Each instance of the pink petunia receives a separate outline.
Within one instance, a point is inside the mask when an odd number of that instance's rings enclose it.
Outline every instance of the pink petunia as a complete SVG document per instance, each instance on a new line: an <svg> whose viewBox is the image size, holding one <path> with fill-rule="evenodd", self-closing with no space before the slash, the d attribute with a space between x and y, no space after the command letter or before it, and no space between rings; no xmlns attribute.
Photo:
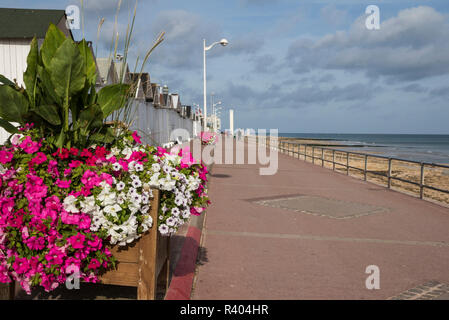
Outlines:
<svg viewBox="0 0 449 320"><path fill-rule="evenodd" d="M41 250L45 248L45 239L42 237L37 237L33 236L33 237L28 238L25 242L28 247L32 250Z"/></svg>
<svg viewBox="0 0 449 320"><path fill-rule="evenodd" d="M83 215L79 218L79 222L78 224L80 229L85 230L89 230L91 225L91 220L89 216L87 215Z"/></svg>
<svg viewBox="0 0 449 320"><path fill-rule="evenodd" d="M40 147L40 144L36 142L33 142L30 136L27 136L22 142L19 146L21 148L27 153L30 154L34 153L38 151Z"/></svg>
<svg viewBox="0 0 449 320"><path fill-rule="evenodd" d="M67 239L69 244L75 249L82 249L84 246L85 237L83 234L79 233L77 235L70 237Z"/></svg>
<svg viewBox="0 0 449 320"><path fill-rule="evenodd" d="M111 175L106 173L101 173L100 178L104 181L110 185L114 184L113 183L113 179Z"/></svg>
<svg viewBox="0 0 449 320"><path fill-rule="evenodd" d="M74 160L69 163L69 167L73 169L74 168L75 168L79 167L82 163L82 162L78 160Z"/></svg>
<svg viewBox="0 0 449 320"><path fill-rule="evenodd" d="M102 248L102 242L101 238L98 237L94 235L94 239L88 241L88 245L94 249L98 250Z"/></svg>
<svg viewBox="0 0 449 320"><path fill-rule="evenodd" d="M54 160L50 160L48 166L47 172L54 176L54 177L59 176L58 166L58 162Z"/></svg>
<svg viewBox="0 0 449 320"><path fill-rule="evenodd" d="M25 258L16 258L15 262L13 264L13 269L14 269L16 273L21 274L26 272L29 268L30 267L27 259Z"/></svg>
<svg viewBox="0 0 449 320"><path fill-rule="evenodd" d="M81 179L81 181L86 187L90 189L94 187L94 186L98 186L101 181L100 177L94 172L90 170L86 170L83 175Z"/></svg>
<svg viewBox="0 0 449 320"><path fill-rule="evenodd" d="M93 258L90 262L88 266L90 270L91 269L96 269L100 267L101 265L99 261L97 259Z"/></svg>
<svg viewBox="0 0 449 320"><path fill-rule="evenodd" d="M69 214L66 210L63 209L60 216L61 217L61 221L65 224L74 225L78 225L79 223L80 216L78 215L73 215Z"/></svg>
<svg viewBox="0 0 449 320"><path fill-rule="evenodd" d="M11 161L13 158L13 153L5 150L1 150L0 153L0 163L5 164L11 162Z"/></svg>
<svg viewBox="0 0 449 320"><path fill-rule="evenodd" d="M137 132L138 131L134 131L132 135L133 138L136 143L140 144L142 143L141 140L141 136L138 135Z"/></svg>
<svg viewBox="0 0 449 320"><path fill-rule="evenodd" d="M71 182L71 180L63 180L57 179L56 181L56 185L60 188L61 188L65 189L70 188Z"/></svg>
<svg viewBox="0 0 449 320"><path fill-rule="evenodd" d="M42 152L38 152L35 157L31 160L31 163L34 165L39 165L47 161L47 156Z"/></svg>

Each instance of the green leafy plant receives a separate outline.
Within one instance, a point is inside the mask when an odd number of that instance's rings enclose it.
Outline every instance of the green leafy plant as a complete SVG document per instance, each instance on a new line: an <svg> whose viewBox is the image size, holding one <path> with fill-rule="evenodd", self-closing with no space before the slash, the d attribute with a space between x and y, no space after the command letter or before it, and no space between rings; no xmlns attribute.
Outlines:
<svg viewBox="0 0 449 320"><path fill-rule="evenodd" d="M126 106L131 95L130 85L123 83L107 86L96 92L95 87L97 77L95 61L90 48L85 40L76 43L71 39L66 37L55 25L51 24L42 45L39 50L36 38L32 40L31 47L27 60L27 69L24 74L25 89L1 75L0 78L0 111L0 126L12 134L18 131L13 122L23 126L27 123L32 123L46 136L48 141L58 147L84 147L94 143L111 143L115 137L112 125L105 124L105 119L114 112Z"/></svg>

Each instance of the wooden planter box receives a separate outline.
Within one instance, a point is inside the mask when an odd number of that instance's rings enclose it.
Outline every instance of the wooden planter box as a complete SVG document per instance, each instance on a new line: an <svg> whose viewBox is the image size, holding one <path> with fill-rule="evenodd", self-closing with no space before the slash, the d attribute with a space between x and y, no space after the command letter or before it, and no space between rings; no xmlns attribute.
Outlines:
<svg viewBox="0 0 449 320"><path fill-rule="evenodd" d="M128 286L137 288L137 300L152 300L156 299L156 292L158 283L164 285L167 290L169 279L169 237L162 237L158 231L157 224L160 199L160 190L153 190L154 197L152 201L150 212L153 222L153 227L136 242L129 246L123 247L114 246L110 248L118 263L116 270L112 270L105 273L100 278L101 284ZM14 299L14 290L15 284L13 283L8 285L0 284L0 300L9 299Z"/></svg>

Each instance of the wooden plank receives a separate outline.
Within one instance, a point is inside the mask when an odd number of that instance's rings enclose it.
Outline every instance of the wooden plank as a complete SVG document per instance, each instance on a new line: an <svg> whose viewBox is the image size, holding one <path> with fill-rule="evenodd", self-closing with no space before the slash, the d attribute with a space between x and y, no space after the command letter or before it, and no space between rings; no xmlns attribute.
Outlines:
<svg viewBox="0 0 449 320"><path fill-rule="evenodd" d="M117 260L121 262L136 263L139 261L139 247L137 243L133 243L132 245L128 245L124 247L116 246L112 247L111 250L113 256L117 258Z"/></svg>
<svg viewBox="0 0 449 320"><path fill-rule="evenodd" d="M100 277L100 281L104 284L116 285L129 286L137 286L139 278L137 267L138 265L135 263L119 262L116 270L110 271L106 273Z"/></svg>
<svg viewBox="0 0 449 320"><path fill-rule="evenodd" d="M161 271L169 257L168 256L168 249L169 237L165 237L160 235L160 233L158 233L158 245L156 259L156 275L158 276L161 272Z"/></svg>
<svg viewBox="0 0 449 320"><path fill-rule="evenodd" d="M15 284L13 281L12 283L6 284L0 283L0 300L13 300L14 298L15 288Z"/></svg>
<svg viewBox="0 0 449 320"><path fill-rule="evenodd" d="M153 226L147 234L139 240L139 253L138 272L139 276L137 294L137 300L154 300L156 297L157 276L156 271L156 265L158 232L157 224L160 198L160 190L153 190L153 194L154 196L151 207L150 214L153 219Z"/></svg>

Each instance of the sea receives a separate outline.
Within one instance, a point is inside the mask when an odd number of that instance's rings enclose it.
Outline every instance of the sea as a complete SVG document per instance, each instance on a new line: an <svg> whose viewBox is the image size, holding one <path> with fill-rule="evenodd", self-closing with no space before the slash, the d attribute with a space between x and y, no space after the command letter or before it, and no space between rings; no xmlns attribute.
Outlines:
<svg viewBox="0 0 449 320"><path fill-rule="evenodd" d="M443 164L449 164L449 135L419 134L336 134L314 133L280 133L279 136L284 137L327 140L333 141L348 146L343 149L357 152L370 153L408 160L423 162Z"/></svg>

